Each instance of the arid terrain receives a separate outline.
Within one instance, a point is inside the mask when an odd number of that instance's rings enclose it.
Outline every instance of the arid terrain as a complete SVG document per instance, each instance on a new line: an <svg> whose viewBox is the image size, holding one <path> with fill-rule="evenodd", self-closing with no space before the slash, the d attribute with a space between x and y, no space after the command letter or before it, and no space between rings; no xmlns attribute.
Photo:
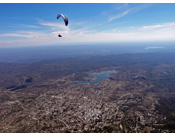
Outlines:
<svg viewBox="0 0 178 133"><path fill-rule="evenodd" d="M144 132L163 133L161 132L171 133L175 132L175 57L174 53L142 53L138 54L126 54L99 56L89 56L70 58L62 58L38 62L31 64L3 63L0 64L0 132L5 133L27 133L38 132L42 133L51 132L55 133L62 132L117 132L126 132L139 133ZM74 81L85 81L94 73L98 73L113 70L117 71L116 73L110 74L108 78L96 84L92 85L85 83L71 83Z"/></svg>

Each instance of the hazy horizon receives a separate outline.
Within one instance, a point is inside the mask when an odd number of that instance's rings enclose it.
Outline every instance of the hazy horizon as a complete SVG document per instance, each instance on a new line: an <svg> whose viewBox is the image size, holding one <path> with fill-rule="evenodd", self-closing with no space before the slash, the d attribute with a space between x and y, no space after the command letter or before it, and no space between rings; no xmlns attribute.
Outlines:
<svg viewBox="0 0 178 133"><path fill-rule="evenodd" d="M97 45L99 44L77 45L65 45L57 46L59 45L47 46L26 47L2 48L0 48L0 63L8 63L6 62L13 63L31 63L40 61L44 60L60 58L65 58L81 56L94 56L111 55L116 54L131 53L135 53L162 52L175 52L175 43L164 43L166 44L153 43L149 44L149 43L143 45L141 44L134 44L128 43L127 45L125 44L118 45L116 44L103 44Z"/></svg>

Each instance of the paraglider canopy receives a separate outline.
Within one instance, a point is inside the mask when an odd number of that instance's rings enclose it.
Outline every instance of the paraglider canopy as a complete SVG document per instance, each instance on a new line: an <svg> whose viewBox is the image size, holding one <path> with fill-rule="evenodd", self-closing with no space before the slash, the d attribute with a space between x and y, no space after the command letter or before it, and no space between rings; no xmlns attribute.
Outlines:
<svg viewBox="0 0 178 133"><path fill-rule="evenodd" d="M61 16L62 17L65 23L65 26L69 25L68 24L68 20L67 16L62 14L58 14L57 18L58 20Z"/></svg>

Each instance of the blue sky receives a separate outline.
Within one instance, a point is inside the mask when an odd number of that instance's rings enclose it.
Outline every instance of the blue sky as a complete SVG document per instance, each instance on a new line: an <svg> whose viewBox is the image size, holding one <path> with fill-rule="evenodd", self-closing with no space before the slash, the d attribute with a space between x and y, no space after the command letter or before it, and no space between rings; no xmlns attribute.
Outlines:
<svg viewBox="0 0 178 133"><path fill-rule="evenodd" d="M99 43L110 43L135 42L173 42L175 39L175 4L167 3L110 3L104 4L100 3L96 4L92 3L84 4L76 3L72 4L68 3L48 4L26 4L28 3L22 4L17 3L13 4L0 3L0 47L28 46L49 45L53 45L76 44ZM58 13L66 14L69 19L69 25L65 26L61 17L58 21L56 18ZM58 34L60 34L64 37L60 38L59 39Z"/></svg>

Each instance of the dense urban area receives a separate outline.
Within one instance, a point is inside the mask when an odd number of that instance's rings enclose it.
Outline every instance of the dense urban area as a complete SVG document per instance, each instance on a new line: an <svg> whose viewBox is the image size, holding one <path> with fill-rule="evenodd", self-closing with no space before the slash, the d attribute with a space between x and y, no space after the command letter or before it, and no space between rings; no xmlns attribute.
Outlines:
<svg viewBox="0 0 178 133"><path fill-rule="evenodd" d="M143 132L148 133L171 133L175 132L175 57L174 53L135 53L130 54L125 54L98 56L87 56L71 58L63 58L47 60L29 64L7 63L0 63L0 132L5 133L25 133L38 132L42 133L75 132L79 133L86 132L107 132L111 133L120 132L131 132L139 133ZM111 74L105 79L93 85L86 83L81 83L78 81L91 81L96 79L88 79L94 73L108 72L106 71L117 71Z"/></svg>

